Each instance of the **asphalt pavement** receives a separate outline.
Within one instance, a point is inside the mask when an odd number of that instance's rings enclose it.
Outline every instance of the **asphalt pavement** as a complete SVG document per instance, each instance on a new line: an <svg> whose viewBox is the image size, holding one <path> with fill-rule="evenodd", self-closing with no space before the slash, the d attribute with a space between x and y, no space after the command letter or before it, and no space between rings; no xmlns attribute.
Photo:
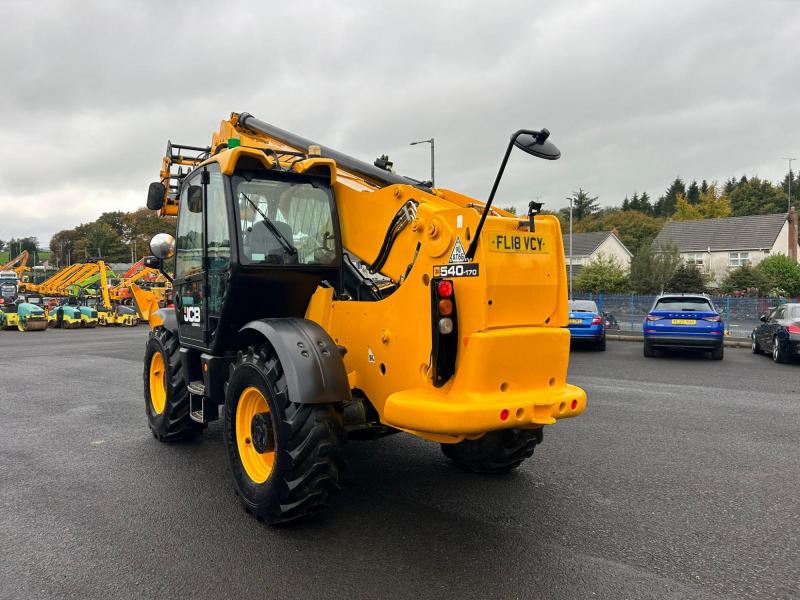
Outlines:
<svg viewBox="0 0 800 600"><path fill-rule="evenodd" d="M778 365L745 349L728 348L721 363L695 354L643 359L640 342L609 342L607 352L574 351L569 380L588 389L589 407L583 416L547 427L543 443L517 473L500 477L477 476L451 467L436 445L404 435L349 444L344 490L324 517L294 527L270 528L244 513L233 493L217 422L196 442L162 445L152 438L146 425L142 395L142 358L147 328L32 332L0 332L0 599L69 598L284 598L800 598L800 364Z"/></svg>

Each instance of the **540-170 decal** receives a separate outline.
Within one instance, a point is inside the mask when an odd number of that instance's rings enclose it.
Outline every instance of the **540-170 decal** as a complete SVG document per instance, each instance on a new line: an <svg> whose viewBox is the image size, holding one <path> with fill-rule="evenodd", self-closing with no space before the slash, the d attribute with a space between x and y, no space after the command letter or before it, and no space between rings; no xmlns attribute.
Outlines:
<svg viewBox="0 0 800 600"><path fill-rule="evenodd" d="M479 274L479 263L450 263L452 264L438 265L433 266L433 277L477 277Z"/></svg>

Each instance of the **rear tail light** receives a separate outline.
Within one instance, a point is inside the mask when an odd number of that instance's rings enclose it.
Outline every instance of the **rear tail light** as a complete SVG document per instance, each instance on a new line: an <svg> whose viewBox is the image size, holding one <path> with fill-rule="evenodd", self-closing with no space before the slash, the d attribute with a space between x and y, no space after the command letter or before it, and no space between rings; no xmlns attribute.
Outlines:
<svg viewBox="0 0 800 600"><path fill-rule="evenodd" d="M659 316L648 315L646 318L647 321L656 321L661 320L664 318Z"/></svg>
<svg viewBox="0 0 800 600"><path fill-rule="evenodd" d="M603 324L603 320L602 317L598 316L594 316L591 323L593 325L598 325Z"/></svg>
<svg viewBox="0 0 800 600"><path fill-rule="evenodd" d="M787 330L789 333L796 334L800 334L800 325L792 323L787 326Z"/></svg>
<svg viewBox="0 0 800 600"><path fill-rule="evenodd" d="M720 322L722 318L718 315L716 315L714 316L703 317L703 320L710 322Z"/></svg>
<svg viewBox="0 0 800 600"><path fill-rule="evenodd" d="M456 356L458 344L457 321L457 309L453 281L444 279L433 279L431 283L432 306L432 347L431 351L433 379L434 386L439 387L445 384L454 374Z"/></svg>

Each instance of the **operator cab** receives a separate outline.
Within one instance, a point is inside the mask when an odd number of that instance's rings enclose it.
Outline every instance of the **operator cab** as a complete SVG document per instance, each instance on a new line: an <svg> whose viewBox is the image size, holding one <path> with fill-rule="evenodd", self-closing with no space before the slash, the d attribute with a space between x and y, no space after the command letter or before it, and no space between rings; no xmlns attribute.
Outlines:
<svg viewBox="0 0 800 600"><path fill-rule="evenodd" d="M233 346L232 339L245 324L255 319L282 317L303 317L311 297L319 285L340 290L342 263L341 239L333 191L327 177L266 168L245 155L230 175L225 175L216 161L202 163L184 178L178 192L180 198L174 252L174 300L181 341L187 346L214 353ZM161 254L151 245L155 255Z"/></svg>

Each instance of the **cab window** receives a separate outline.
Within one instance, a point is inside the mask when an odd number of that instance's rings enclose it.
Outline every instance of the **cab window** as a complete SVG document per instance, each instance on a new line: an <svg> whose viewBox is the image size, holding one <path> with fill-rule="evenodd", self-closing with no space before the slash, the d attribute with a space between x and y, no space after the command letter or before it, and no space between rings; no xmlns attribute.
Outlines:
<svg viewBox="0 0 800 600"><path fill-rule="evenodd" d="M176 255L175 278L177 279L189 277L198 274L202 271L203 227L203 221L202 202L189 201L190 194L196 194L200 183L200 173L196 173L184 186L181 192L176 237Z"/></svg>
<svg viewBox="0 0 800 600"><path fill-rule="evenodd" d="M240 259L243 264L308 265L332 265L338 260L337 242L335 238L332 218L333 200L330 188L321 184L240 176L234 178L233 184L237 207L240 233L242 241L242 255Z"/></svg>

